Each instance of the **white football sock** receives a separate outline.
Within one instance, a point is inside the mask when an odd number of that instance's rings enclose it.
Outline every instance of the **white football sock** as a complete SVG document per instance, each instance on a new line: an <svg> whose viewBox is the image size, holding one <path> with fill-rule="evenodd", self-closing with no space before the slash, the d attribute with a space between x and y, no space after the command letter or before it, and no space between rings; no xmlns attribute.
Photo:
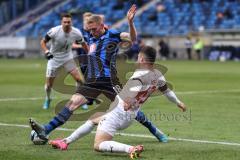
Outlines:
<svg viewBox="0 0 240 160"><path fill-rule="evenodd" d="M122 152L129 153L130 149L132 146L121 143L114 141L103 141L105 142L101 142L99 145L99 151L106 152Z"/></svg>
<svg viewBox="0 0 240 160"><path fill-rule="evenodd" d="M46 84L45 86L46 98L47 99L49 100L50 98L51 92L51 88L48 88Z"/></svg>
<svg viewBox="0 0 240 160"><path fill-rule="evenodd" d="M88 120L77 129L68 137L64 139L68 144L73 142L82 137L88 134L93 130L95 126L93 122L89 120Z"/></svg>

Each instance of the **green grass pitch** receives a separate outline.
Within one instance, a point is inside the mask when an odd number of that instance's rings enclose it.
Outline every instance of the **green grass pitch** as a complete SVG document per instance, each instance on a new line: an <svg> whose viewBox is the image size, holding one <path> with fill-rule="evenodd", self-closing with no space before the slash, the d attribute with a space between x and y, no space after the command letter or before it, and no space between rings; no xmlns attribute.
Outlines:
<svg viewBox="0 0 240 160"><path fill-rule="evenodd" d="M161 96L152 97L147 102L142 109L159 128L171 137L195 140L236 143L236 145L216 144L190 142L171 140L167 144L159 143L155 138L142 138L126 136L117 136L113 138L117 141L133 145L142 144L146 147L140 159L149 160L216 160L223 159L228 160L239 159L240 155L240 71L240 64L237 62L227 62L223 63L219 62L197 61L162 61L158 62L169 69L165 75L167 79L173 86L178 96L188 107L188 112L183 114L175 105L167 101L165 97ZM10 60L0 59L0 160L58 160L75 159L88 160L92 159L97 160L107 160L114 159L118 160L129 159L126 154L116 154L96 153L92 148L95 134L91 134L71 145L68 151L61 151L53 149L49 145L41 146L37 146L32 144L29 137L30 132L30 128L7 126L2 124L13 124L28 125L28 118L33 117L42 123L48 122L54 115L54 107L43 111L42 106L44 94L44 81L46 61L37 59L21 60ZM134 123L129 129L120 132L126 133L150 135L147 129L143 127L138 123ZM68 136L71 132L67 131L54 131L50 138L64 137ZM53 92L54 99L52 105L53 106L62 99L71 96ZM83 122L71 121L61 127L75 129ZM69 77L69 83L74 83ZM37 99L28 99L33 97ZM78 112L82 112L80 108Z"/></svg>

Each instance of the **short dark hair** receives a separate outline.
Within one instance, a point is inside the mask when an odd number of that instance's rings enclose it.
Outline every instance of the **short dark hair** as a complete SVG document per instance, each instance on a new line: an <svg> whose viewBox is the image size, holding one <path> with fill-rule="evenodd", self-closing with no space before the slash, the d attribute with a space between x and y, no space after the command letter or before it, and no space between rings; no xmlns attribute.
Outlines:
<svg viewBox="0 0 240 160"><path fill-rule="evenodd" d="M65 18L63 17L72 18L72 15L69 13L62 13L61 15L61 19Z"/></svg>
<svg viewBox="0 0 240 160"><path fill-rule="evenodd" d="M153 64L155 62L156 56L156 49L152 48L154 47L149 46L145 46L141 48L140 53L142 53L144 56L145 60Z"/></svg>

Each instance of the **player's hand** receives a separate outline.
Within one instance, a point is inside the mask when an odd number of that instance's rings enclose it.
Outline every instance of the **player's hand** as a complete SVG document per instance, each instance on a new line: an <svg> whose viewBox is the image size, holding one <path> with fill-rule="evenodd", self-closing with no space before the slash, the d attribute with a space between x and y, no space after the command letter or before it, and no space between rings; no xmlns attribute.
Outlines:
<svg viewBox="0 0 240 160"><path fill-rule="evenodd" d="M137 8L135 4L133 5L132 5L127 14L127 18L129 23L132 23L135 15L136 14L136 10Z"/></svg>
<svg viewBox="0 0 240 160"><path fill-rule="evenodd" d="M184 113L186 111L186 107L185 104L181 102L182 103L178 104L178 106Z"/></svg>
<svg viewBox="0 0 240 160"><path fill-rule="evenodd" d="M53 58L53 56L50 51L46 51L48 52L45 52L45 57L48 61L49 60Z"/></svg>

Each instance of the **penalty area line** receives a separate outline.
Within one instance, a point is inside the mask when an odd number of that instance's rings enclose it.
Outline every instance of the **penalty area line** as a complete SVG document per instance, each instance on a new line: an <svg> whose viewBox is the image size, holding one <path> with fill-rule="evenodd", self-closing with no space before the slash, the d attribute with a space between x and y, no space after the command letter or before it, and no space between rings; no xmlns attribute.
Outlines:
<svg viewBox="0 0 240 160"><path fill-rule="evenodd" d="M195 143L212 144L224 145L233 146L240 146L240 143L229 142L217 141L200 140L195 139L191 139L179 138L169 137L169 140L176 141L190 142ZM116 135L130 137L145 138L149 138L154 139L156 138L150 135L142 134L120 133L118 132L119 133L116 133ZM0 126L15 127L25 128L29 128L31 127L27 125L17 124L0 123ZM57 128L57 130L64 131L73 131L76 129L61 128ZM94 134L97 133L94 131L90 133Z"/></svg>

